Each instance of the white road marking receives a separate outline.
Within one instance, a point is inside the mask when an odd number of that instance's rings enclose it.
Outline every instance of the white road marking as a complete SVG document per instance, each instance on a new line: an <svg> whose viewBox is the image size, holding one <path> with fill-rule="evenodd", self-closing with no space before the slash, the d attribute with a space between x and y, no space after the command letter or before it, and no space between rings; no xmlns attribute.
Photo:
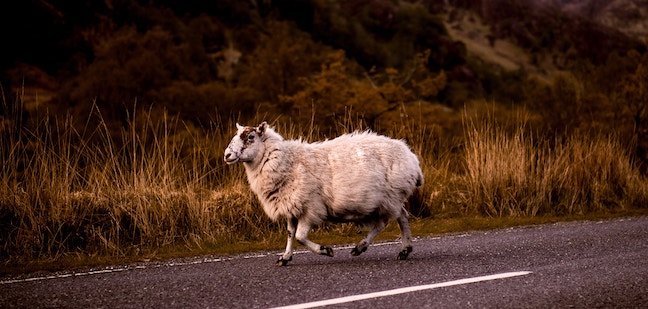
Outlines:
<svg viewBox="0 0 648 309"><path fill-rule="evenodd" d="M521 271L517 272L512 272L483 276L456 280L433 284L408 287L371 293L355 295L306 303L285 306L272 308L273 309L294 309L311 308L331 305L352 302L356 301L389 296L420 291L452 286L461 285L479 282L495 280L531 274L533 272L527 271Z"/></svg>
<svg viewBox="0 0 648 309"><path fill-rule="evenodd" d="M156 263L132 266L114 267L110 267L103 269L84 272L72 272L45 276L10 279L11 278L0 279L0 285L55 279L103 274L120 272L124 271L140 269L166 267L182 266L209 263L225 262L240 259L263 258L272 255L281 256L283 252L270 252L266 253L256 253L247 255L237 256L210 258L204 258L186 262L180 262ZM371 244L372 247L385 246L400 244L400 241L386 241ZM335 250L353 249L355 244L347 245L333 246ZM295 250L293 254L304 254L311 251L304 250ZM440 239L442 237L431 237L432 240ZM417 242L420 238L414 238L413 241ZM456 235L446 237L458 237ZM457 235L462 238L465 235Z"/></svg>
<svg viewBox="0 0 648 309"><path fill-rule="evenodd" d="M240 259L245 259L262 258L273 255L280 256L283 252L278 253L274 252L269 252L267 253L255 253L247 255L226 257L210 258L204 258L186 262L170 262L166 263L117 267L118 268L111 267L103 269L84 272L76 272L64 273L46 276L9 279L0 280L0 285L55 279L103 274L120 272L130 270L151 268L168 267L182 266L209 263L225 262ZM398 241L373 243L372 246L380 246L400 244L399 240ZM334 246L334 250L343 250L352 248L356 245L344 245L340 246ZM302 250L295 250L293 254L304 254L310 252L310 251L304 249Z"/></svg>

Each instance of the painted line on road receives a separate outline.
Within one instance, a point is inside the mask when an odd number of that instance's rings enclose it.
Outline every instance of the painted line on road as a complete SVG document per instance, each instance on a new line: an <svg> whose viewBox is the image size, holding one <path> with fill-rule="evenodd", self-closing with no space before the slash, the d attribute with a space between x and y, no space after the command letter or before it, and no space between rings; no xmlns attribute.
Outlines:
<svg viewBox="0 0 648 309"><path fill-rule="evenodd" d="M420 291L466 284L496 280L527 275L533 273L529 271L520 271L518 272L510 272L484 276L462 279L427 285L414 286L383 291L349 296L298 304L272 308L275 309L295 309L312 308L331 305L353 302L363 300L383 297Z"/></svg>
<svg viewBox="0 0 648 309"><path fill-rule="evenodd" d="M109 267L104 269L81 272L72 272L57 274L46 276L19 278L12 279L8 278L0 279L0 285L47 280L93 275L114 273L126 271L151 268L172 267L211 263L226 262L241 259L245 259L262 258L274 255L279 256L284 252L269 252L267 253L258 253L236 256L208 258L202 258L184 262L173 261L164 263L154 264L133 265L120 267ZM400 244L400 241L386 241L371 244L372 247L395 245ZM354 244L348 245L333 246L333 250L345 250L355 248ZM293 251L294 255L310 253L310 251L303 249ZM442 237L431 237L432 240L440 239ZM417 242L419 238L414 238L412 242Z"/></svg>
<svg viewBox="0 0 648 309"><path fill-rule="evenodd" d="M274 255L280 256L284 252L276 253L268 252L270 253L259 253L246 255L214 258L203 258L185 262L170 261L165 263L128 266L118 267L111 267L103 269L83 272L74 272L62 273L53 275L0 280L0 285L47 280L56 279L104 274L114 273L133 270L144 269L151 269L163 267L175 267L201 264L225 262L242 259L249 259L262 258ZM296 250L292 253L295 255L308 253L308 250ZM343 246L341 247L335 247L335 249L350 249L354 246Z"/></svg>
<svg viewBox="0 0 648 309"><path fill-rule="evenodd" d="M210 258L203 258L185 262L171 262L156 264L148 264L131 266L117 267L111 267L103 269L83 272L74 272L64 273L46 276L32 277L0 280L0 285L47 280L74 277L104 274L114 273L132 270L152 268L183 266L210 263L215 263L231 261L241 259L247 259L262 258L274 255L280 256L283 252L278 253L274 252L269 252L267 253L259 253L237 256ZM371 244L372 247L400 244L400 241L389 241ZM334 246L334 250L340 250L351 249L356 245L343 245L339 246ZM296 250L292 253L295 255L311 252L303 248L303 250Z"/></svg>

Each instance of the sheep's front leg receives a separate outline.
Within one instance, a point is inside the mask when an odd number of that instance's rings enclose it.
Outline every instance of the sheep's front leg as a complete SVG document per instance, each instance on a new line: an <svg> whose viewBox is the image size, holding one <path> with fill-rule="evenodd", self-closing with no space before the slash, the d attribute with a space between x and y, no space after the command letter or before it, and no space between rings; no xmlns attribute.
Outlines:
<svg viewBox="0 0 648 309"><path fill-rule="evenodd" d="M308 223L301 221L299 221L297 225L296 236L297 241L301 244L305 246L311 251L318 254L325 255L332 257L334 256L334 252L332 248L326 246L322 246L311 241L307 237L308 234L312 226Z"/></svg>
<svg viewBox="0 0 648 309"><path fill-rule="evenodd" d="M287 226L288 236L286 248L284 254L279 258L277 262L276 261L277 266L284 266L292 260L293 250L293 246L295 235L297 224L297 219L293 218L289 218L287 221Z"/></svg>

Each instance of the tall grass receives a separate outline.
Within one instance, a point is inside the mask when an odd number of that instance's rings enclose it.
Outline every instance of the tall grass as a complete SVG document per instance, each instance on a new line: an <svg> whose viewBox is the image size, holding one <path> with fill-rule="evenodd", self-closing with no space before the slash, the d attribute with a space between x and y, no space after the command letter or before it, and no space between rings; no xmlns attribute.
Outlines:
<svg viewBox="0 0 648 309"><path fill-rule="evenodd" d="M229 136L221 127L195 128L167 115L154 120L150 112L132 116L115 140L98 111L83 130L79 130L71 116L61 120L45 117L32 132L18 126L18 121L4 120L11 122L2 133L0 153L3 163L0 179L0 235L3 243L0 254L3 258L22 257L53 257L71 252L113 254L124 255L138 253L143 248L154 248L174 243L198 243L227 240L239 240L267 233L272 225L265 217L247 188L244 173L239 169L224 169L221 157Z"/></svg>
<svg viewBox="0 0 648 309"><path fill-rule="evenodd" d="M41 258L52 258L69 254L135 255L172 244L194 245L263 240L283 230L279 223L269 222L248 186L243 166L224 166L222 154L233 132L233 122L217 119L207 127L197 127L172 116L152 110L132 112L126 124L115 133L96 108L87 119L77 120L70 116L60 119L44 115L34 124L24 125L19 107L6 114L11 116L0 119L0 158L3 162L0 175L0 256L3 260ZM384 132L390 136L406 139L420 158L427 183L410 200L410 211L417 217L433 217L447 215L523 216L576 214L645 205L648 200L648 187L623 146L612 136L576 136L560 141L549 142L532 138L523 122L512 125L502 125L494 118L483 120L465 116L465 132L464 148L446 146L440 130L409 120ZM302 127L288 123L278 124L277 130L289 138L304 137L308 142L367 127L361 120L348 116L338 124L338 131L322 133L312 126Z"/></svg>
<svg viewBox="0 0 648 309"><path fill-rule="evenodd" d="M648 187L638 168L634 165L627 147L623 146L613 135L574 135L560 140L552 141L534 139L523 118L519 118L513 130L507 130L505 125L488 118L484 120L468 119L466 127L466 172L464 180L468 193L467 208L472 211L491 216L535 216L540 214L561 215L584 214L590 212L629 208L645 205L648 197Z"/></svg>

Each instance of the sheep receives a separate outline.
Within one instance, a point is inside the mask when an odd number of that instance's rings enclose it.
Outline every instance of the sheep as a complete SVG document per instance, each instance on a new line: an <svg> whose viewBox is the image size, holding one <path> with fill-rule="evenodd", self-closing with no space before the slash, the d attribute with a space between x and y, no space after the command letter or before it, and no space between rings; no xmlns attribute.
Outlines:
<svg viewBox="0 0 648 309"><path fill-rule="evenodd" d="M399 223L402 247L396 259L405 260L412 251L411 233L405 204L416 188L421 186L424 180L418 159L405 142L367 131L358 131L321 142L307 143L300 140L286 140L264 121L256 127L236 125L237 131L224 152L224 161L228 164L243 163L251 190L255 193L267 215L274 221L282 219L287 221L288 238L285 251L275 264L282 267L292 260L294 239L314 253L334 257L333 249L310 241L307 237L311 228L325 222L352 222L371 229L367 235L351 250L353 257L365 252L374 239L392 219Z"/></svg>

